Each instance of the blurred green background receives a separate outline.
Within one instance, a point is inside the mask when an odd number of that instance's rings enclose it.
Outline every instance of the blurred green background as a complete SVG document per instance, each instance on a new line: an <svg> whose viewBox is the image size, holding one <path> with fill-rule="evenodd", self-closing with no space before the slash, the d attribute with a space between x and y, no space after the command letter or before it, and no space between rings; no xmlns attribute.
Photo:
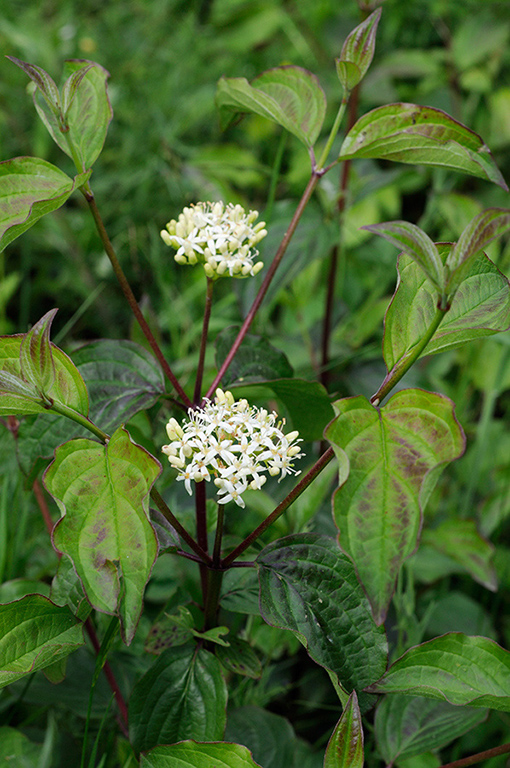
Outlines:
<svg viewBox="0 0 510 768"><path fill-rule="evenodd" d="M109 90L114 114L104 150L94 167L91 184L118 256L177 376L187 385L192 377L201 330L205 283L202 271L178 267L158 232L191 201L222 199L258 209L269 225L269 235L261 244L261 258L271 260L310 174L309 158L303 147L273 124L252 115L222 133L213 101L220 76L252 78L267 68L290 63L316 72L329 100L324 137L334 119L342 93L333 66L346 36L374 6L336 0L64 0L0 0L0 41L2 52L44 67L58 83L65 58L96 60L110 72ZM437 169L366 160L353 163L341 235L336 213L340 171L327 174L305 214L253 328L286 353L298 377L316 379L329 258L333 245L341 244L332 330L330 393L339 396L373 393L384 376L381 348L384 312L396 283L396 249L359 227L401 217L418 224L437 240L455 240L469 220L487 206L510 208L510 195L489 182ZM469 441L466 456L449 468L428 506L422 555L412 560L418 603L415 607L412 577L397 593L400 627L410 642L454 629L485 633L510 647L510 619L504 609L510 594L510 433L510 336L507 332L421 362L404 381L452 396ZM408 101L440 108L482 135L506 179L510 183L510 2L487 0L385 0L373 63L360 91L358 115L387 102ZM59 307L52 337L67 350L97 337L142 339L132 322L84 202L76 194L62 209L44 218L0 254L0 334L23 332L53 306ZM31 494L17 478L12 436L4 430L1 447L0 567L6 580L27 577L49 581L56 562ZM72 174L71 161L55 146L34 111L25 74L4 57L0 61L0 160L21 155L39 155ZM500 592L495 596L471 579L468 565L444 555L434 533L443 521L476 518L478 529L493 541ZM324 711L331 705L329 683L294 660L282 662L273 693L257 702L263 705L281 693L291 678L301 701L278 703L279 711L294 718L297 731L312 741L324 726ZM226 325L240 321L262 276L246 281L219 281L210 332L212 341ZM303 525L334 535L327 484L314 499L280 521L274 535L284 535ZM159 456L165 418L139 417L129 426L134 437ZM482 734L465 737L464 751L488 748L508 733L508 721L495 713ZM261 624L252 631L258 648L277 658L285 649L281 636L271 651L272 630ZM504 273L510 276L510 244L504 237L486 251ZM148 594L149 604L167 589L168 577L155 570ZM261 495L251 514L261 519L269 502ZM206 378L213 374L214 348L208 351ZM250 531L251 518L240 518L231 524ZM47 691L36 702L47 702Z"/></svg>

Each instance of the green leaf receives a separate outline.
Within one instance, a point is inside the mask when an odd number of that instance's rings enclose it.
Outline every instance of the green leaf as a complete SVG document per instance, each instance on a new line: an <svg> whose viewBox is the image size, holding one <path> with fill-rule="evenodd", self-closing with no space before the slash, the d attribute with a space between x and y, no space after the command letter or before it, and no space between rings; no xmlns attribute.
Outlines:
<svg viewBox="0 0 510 768"><path fill-rule="evenodd" d="M109 72L97 63L84 60L70 60L65 62L65 74L69 73L68 82L64 85L63 96L68 93L73 94L73 89L77 88L67 110L66 119L69 126L69 133L83 161L83 170L90 168L98 157L102 150L113 114L107 91L107 80L109 76ZM85 74L80 77L82 69L86 70ZM65 86L70 82L67 92Z"/></svg>
<svg viewBox="0 0 510 768"><path fill-rule="evenodd" d="M497 579L492 561L495 547L478 533L474 520L466 520L452 519L445 521L433 529L426 529L423 533L422 542L433 547L439 552L451 558L458 563L479 583L493 592L497 592Z"/></svg>
<svg viewBox="0 0 510 768"><path fill-rule="evenodd" d="M62 111L65 118L77 94L81 82L84 77L95 64L91 63L75 71L66 80L62 89Z"/></svg>
<svg viewBox="0 0 510 768"><path fill-rule="evenodd" d="M243 340L232 362L223 379L222 383L226 387L235 382L244 382L245 380L260 379L268 380L291 377L293 376L293 370L285 353L277 349L265 338L248 333ZM217 337L215 342L216 350L216 363L219 368L225 359L233 344L238 334L239 326L230 326L221 332Z"/></svg>
<svg viewBox="0 0 510 768"><path fill-rule="evenodd" d="M363 768L364 762L364 743L362 723L356 692L353 691L341 717L334 730L327 747L324 762L324 768Z"/></svg>
<svg viewBox="0 0 510 768"><path fill-rule="evenodd" d="M252 382L246 386L235 384L232 389L237 397L245 397L250 401L251 397L261 398L266 392L269 399L275 397L282 403L290 418L294 429L298 430L302 439L306 441L322 440L323 430L335 415L326 389L319 382L311 382L299 379L275 379L270 381Z"/></svg>
<svg viewBox="0 0 510 768"><path fill-rule="evenodd" d="M262 617L268 624L292 630L306 646L309 654L317 663L336 674L345 689L363 688L386 668L387 646L384 630L375 626L369 604L358 581L352 562L339 548L335 540L311 534L298 534L274 542L264 549L257 559L260 583L260 608Z"/></svg>
<svg viewBox="0 0 510 768"><path fill-rule="evenodd" d="M60 106L60 97L58 89L55 83L49 74L45 70L40 67L18 59L13 56L5 56L12 62L23 70L35 84L45 99L48 104L54 111L58 113Z"/></svg>
<svg viewBox="0 0 510 768"><path fill-rule="evenodd" d="M24 337L20 349L20 366L23 379L39 393L48 396L53 387L56 375L50 339L51 324L58 310L54 308L44 315L31 329Z"/></svg>
<svg viewBox="0 0 510 768"><path fill-rule="evenodd" d="M267 118L283 127L294 135L308 147L312 147L319 136L326 110L326 98L316 76L304 69L294 66L283 66L264 72L250 83L244 78L221 78L217 85L216 102L223 128L231 121L231 113L254 113Z"/></svg>
<svg viewBox="0 0 510 768"><path fill-rule="evenodd" d="M265 768L287 768L294 765L293 754L296 741L296 735L289 721L283 717L256 706L245 706L229 711L225 736L225 740L244 745L250 752L256 762Z"/></svg>
<svg viewBox="0 0 510 768"><path fill-rule="evenodd" d="M433 750L442 748L486 719L488 711L456 707L446 702L439 702L418 697L413 697L395 694L383 698L377 709L375 719L375 733L378 748L387 764Z"/></svg>
<svg viewBox="0 0 510 768"><path fill-rule="evenodd" d="M510 712L510 653L491 640L481 637L471 637L456 632L432 640L409 650L395 662L378 682L368 687L368 690L378 693L403 693L447 701L458 706L468 705L478 708L487 707L501 711Z"/></svg>
<svg viewBox="0 0 510 768"><path fill-rule="evenodd" d="M198 649L194 643L164 651L148 671L135 685L130 700L129 708L130 738L136 751L146 750L160 743L171 743L192 738L196 741L217 741L223 737L226 719L227 690L218 660L205 649Z"/></svg>
<svg viewBox="0 0 510 768"><path fill-rule="evenodd" d="M56 573L52 581L50 597L52 601L58 605L67 605L72 611L75 616L84 622L92 610L86 598L80 581L70 558L64 556L60 558Z"/></svg>
<svg viewBox="0 0 510 768"><path fill-rule="evenodd" d="M454 297L451 306L433 337L421 355L432 354L459 346L473 339L487 336L506 329L510 324L510 288L508 280L484 254L477 254L470 263L468 271ZM384 359L389 372L408 356L430 326L437 309L437 293L418 266L405 255L400 255L398 262L399 279L395 293L386 313L383 346ZM445 260L451 246L439 245L440 257Z"/></svg>
<svg viewBox="0 0 510 768"><path fill-rule="evenodd" d="M75 618L69 608L56 606L48 599L40 595L28 595L20 600L0 606L0 688L8 685L28 674L52 664L71 653L84 644L82 626Z"/></svg>
<svg viewBox="0 0 510 768"><path fill-rule="evenodd" d="M230 636L228 646L218 646L215 650L216 656L222 665L228 670L237 674L254 679L260 678L262 674L262 666L259 659L249 644L245 641L235 636Z"/></svg>
<svg viewBox="0 0 510 768"><path fill-rule="evenodd" d="M397 103L379 107L362 116L345 137L339 156L341 160L356 158L377 158L410 163L446 167L492 181L508 191L507 186L488 148L478 135L440 110L408 103Z"/></svg>
<svg viewBox="0 0 510 768"><path fill-rule="evenodd" d="M483 211L471 221L463 231L458 241L451 250L446 259L446 265L451 274L447 285L449 293L453 295L465 278L471 261L487 244L507 231L510 226L510 211L503 209L494 208Z"/></svg>
<svg viewBox="0 0 510 768"><path fill-rule="evenodd" d="M151 354L138 344L125 340L98 340L84 346L73 353L73 359L85 381L89 383L90 398L92 405L93 420L106 431L111 431L132 418L135 414L152 406L165 391L164 378L160 365Z"/></svg>
<svg viewBox="0 0 510 768"><path fill-rule="evenodd" d="M62 92L62 108L66 113L57 115L37 98L37 91L34 95L34 104L39 115L53 139L63 152L79 162L81 171L89 170L102 150L110 121L113 115L107 92L107 80L110 74L99 64L84 60L70 60L65 63L65 72L68 76Z"/></svg>
<svg viewBox="0 0 510 768"><path fill-rule="evenodd" d="M28 387L26 395L13 394L15 379L19 384L19 392L22 391L23 381L21 367L21 355L22 345L25 337L22 333L16 335L0 337L0 415L21 415L47 412L41 402L40 396L35 391L31 385L24 385ZM55 379L51 392L52 399L60 402L78 411L84 415L88 415L88 395L86 386L76 367L67 355L50 342L51 355L55 370ZM33 389L33 400L29 399L29 392Z"/></svg>
<svg viewBox="0 0 510 768"><path fill-rule="evenodd" d="M258 616L259 614L259 588L257 575L255 569L249 568L232 568L227 570L223 578L221 599L221 606L226 610L236 613L248 614Z"/></svg>
<svg viewBox="0 0 510 768"><path fill-rule="evenodd" d="M128 422L135 414L152 406L164 392L164 379L160 366L153 356L141 346L126 340L97 340L80 348L73 352L73 362L88 386L90 401L90 419L107 433L111 433L122 424ZM45 413L33 420L23 422L20 427L18 449L23 469L28 475L38 457L51 457L55 448L73 437L84 436L89 434L72 421L50 413Z"/></svg>
<svg viewBox="0 0 510 768"><path fill-rule="evenodd" d="M382 10L381 7L375 11L363 22L353 30L345 40L340 56L336 61L337 73L344 89L350 91L363 79L372 61L374 53L376 33Z"/></svg>
<svg viewBox="0 0 510 768"><path fill-rule="evenodd" d="M73 192L87 181L90 176L90 172L79 174L73 180L58 168L42 159L27 157L18 157L0 163L0 250L4 250L7 245L31 227L43 216L61 207Z"/></svg>
<svg viewBox="0 0 510 768"><path fill-rule="evenodd" d="M339 487L334 496L334 517L340 533L339 538L341 548L351 556L371 604L376 622L380 624L384 621L401 565L416 547L422 519L422 509L444 464L460 456L464 449L464 435L453 413L453 404L447 397L419 390L403 390L395 394L383 408L376 409L362 396L336 401L335 408L338 415L324 433L332 444L339 463Z"/></svg>
<svg viewBox="0 0 510 768"><path fill-rule="evenodd" d="M435 243L431 240L425 232L415 225L404 221L393 221L374 225L361 227L364 229L379 235L409 255L422 269L438 292L442 295L444 290L444 266Z"/></svg>
<svg viewBox="0 0 510 768"><path fill-rule="evenodd" d="M53 539L56 549L70 557L81 580L88 599L93 607L106 613L119 613L123 637L128 645L132 640L142 608L143 593L157 554L157 540L148 518L148 494L160 471L160 463L142 448L132 442L126 430L120 427L111 437L106 446L87 439L74 439L58 448L44 476L45 485L58 503L63 516L54 529Z"/></svg>
<svg viewBox="0 0 510 768"><path fill-rule="evenodd" d="M194 741L183 741L182 743L165 746L159 746L142 755L139 768L182 768L187 765L191 768L235 768L261 768L259 764L255 763L246 747L230 743L221 743L201 744Z"/></svg>
<svg viewBox="0 0 510 768"><path fill-rule="evenodd" d="M17 768L33 768L38 765L41 757L42 749L42 745L31 742L26 735L17 729L6 726L0 726L0 765L11 765Z"/></svg>

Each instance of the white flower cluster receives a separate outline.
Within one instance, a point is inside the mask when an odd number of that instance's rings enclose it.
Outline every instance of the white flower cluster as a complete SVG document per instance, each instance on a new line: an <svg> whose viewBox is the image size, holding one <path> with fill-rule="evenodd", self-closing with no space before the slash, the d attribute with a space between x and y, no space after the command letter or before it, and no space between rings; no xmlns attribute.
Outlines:
<svg viewBox="0 0 510 768"><path fill-rule="evenodd" d="M301 457L297 430L286 435L281 430L285 420L278 422L276 413L250 406L246 399L235 402L232 393L217 389L215 402L207 401L204 408L195 410L189 409L189 420L182 426L172 417L166 427L170 443L162 448L172 466L178 470L178 480L183 480L188 493L192 494L191 481L213 481L218 488L217 500L221 505L233 500L239 507L246 507L242 495L248 488L260 489L266 481L266 472L273 476L281 475L280 480L288 474L299 474L293 467L293 460Z"/></svg>
<svg viewBox="0 0 510 768"><path fill-rule="evenodd" d="M255 275L263 268L263 262L253 262L258 255L258 250L254 247L268 234L263 221L253 226L258 216L258 211L250 211L247 215L242 205L227 204L226 208L223 202L200 202L184 209L177 220L171 220L160 234L166 244L176 249L175 259L178 263L192 265L201 262L208 277L215 278L225 275L241 278Z"/></svg>

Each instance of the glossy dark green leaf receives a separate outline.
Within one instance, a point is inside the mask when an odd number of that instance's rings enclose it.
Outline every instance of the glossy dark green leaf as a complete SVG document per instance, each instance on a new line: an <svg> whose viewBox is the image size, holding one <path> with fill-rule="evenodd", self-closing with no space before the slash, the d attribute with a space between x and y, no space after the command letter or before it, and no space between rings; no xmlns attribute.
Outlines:
<svg viewBox="0 0 510 768"><path fill-rule="evenodd" d="M493 592L497 591L497 579L492 561L495 547L480 535L473 520L463 519L450 519L443 522L435 528L424 530L422 539L423 543L433 547L438 551L456 561L478 582Z"/></svg>
<svg viewBox="0 0 510 768"><path fill-rule="evenodd" d="M41 403L39 395L34 396L33 400L27 395L13 394L13 389L9 385L9 377L14 377L23 383L21 364L21 349L25 337L22 333L16 335L0 337L0 372L8 375L0 380L0 415L21 415L47 412ZM50 343L51 355L55 373L55 378L51 391L52 399L69 406L84 415L88 415L88 395L86 386L79 372L71 360L62 350ZM29 387L35 389L33 385L29 383Z"/></svg>
<svg viewBox="0 0 510 768"><path fill-rule="evenodd" d="M495 163L489 149L478 135L439 109L407 103L397 103L379 107L363 115L345 137L339 156L343 160L354 158L378 158L416 164L421 164L446 167L492 181L507 190L507 185Z"/></svg>
<svg viewBox="0 0 510 768"><path fill-rule="evenodd" d="M258 616L259 614L259 585L256 570L251 568L232 568L226 572L222 583L221 606L226 610L236 613L248 614Z"/></svg>
<svg viewBox="0 0 510 768"><path fill-rule="evenodd" d="M391 221L362 228L381 236L406 253L418 264L440 294L444 292L444 265L441 259L436 245L425 232L415 225L404 221Z"/></svg>
<svg viewBox="0 0 510 768"><path fill-rule="evenodd" d="M465 707L456 707L446 702L442 702L416 697L395 694L383 697L376 711L375 724L375 733L378 748L387 764L403 759L441 748L468 731L486 719L488 713L483 710L476 710Z"/></svg>
<svg viewBox="0 0 510 768"><path fill-rule="evenodd" d="M318 382L290 379L275 379L267 381L252 382L246 386L235 384L232 388L236 398L245 397L250 401L252 397L258 398L266 396L270 399L276 397L283 405L291 421L292 428L298 430L302 439L306 441L321 440L324 428L335 415L326 389Z"/></svg>
<svg viewBox="0 0 510 768"><path fill-rule="evenodd" d="M375 11L364 21L353 30L345 40L340 56L336 61L337 73L344 89L350 91L363 79L372 61L374 53L377 28L381 16L382 8Z"/></svg>
<svg viewBox="0 0 510 768"><path fill-rule="evenodd" d="M164 378L160 365L151 354L138 344L127 340L98 340L82 347L73 354L73 359L89 388L93 412L93 420L103 429L108 432L127 422L136 413L151 407L164 392Z"/></svg>
<svg viewBox="0 0 510 768"><path fill-rule="evenodd" d="M148 351L133 342L125 340L98 340L84 346L73 352L73 362L88 386L90 402L90 419L107 433L111 433L138 412L152 406L164 391L163 375L160 366ZM50 458L57 446L74 437L84 436L88 433L75 423L56 415L45 413L35 419L24 422L20 426L18 447L20 460L24 471L29 474L38 457Z"/></svg>
<svg viewBox="0 0 510 768"><path fill-rule="evenodd" d="M500 711L510 712L510 653L488 638L467 636L460 633L452 633L432 640L409 650L395 662L378 682L367 688L376 693L403 693L447 701L454 705L496 709Z"/></svg>
<svg viewBox="0 0 510 768"><path fill-rule="evenodd" d="M256 762L265 768L287 768L293 765L293 755L296 736L292 727L288 720L280 716L256 706L244 706L229 711L225 736L225 740L244 745L250 752Z"/></svg>
<svg viewBox="0 0 510 768"><path fill-rule="evenodd" d="M477 254L470 263L468 271L455 295L450 308L422 355L437 353L463 344L473 339L493 334L510 326L510 289L508 280L484 254ZM398 363L405 360L430 326L437 308L437 293L418 266L403 253L398 260L399 279L396 291L386 314L383 347L384 359L389 372ZM439 245L440 257L445 261L451 245Z"/></svg>
<svg viewBox="0 0 510 768"><path fill-rule="evenodd" d="M139 768L200 768L257 768L261 768L258 763L254 762L247 748L237 744L217 742L209 744L192 741L182 741L181 743L164 746L159 746L142 755Z"/></svg>
<svg viewBox="0 0 510 768"><path fill-rule="evenodd" d="M308 147L312 147L319 135L325 115L326 99L323 91L316 76L304 69L294 66L283 66L264 72L250 83L244 78L221 78L217 85L216 102L223 126L228 125L233 113L255 113L277 123L300 139Z"/></svg>
<svg viewBox="0 0 510 768"><path fill-rule="evenodd" d="M293 370L285 353L279 350L263 337L247 334L226 373L222 383L226 387L235 382L241 383L246 380L258 379L268 380L292 377ZM239 326L230 326L220 333L216 339L216 364L220 368L238 334Z"/></svg>
<svg viewBox="0 0 510 768"><path fill-rule="evenodd" d="M304 642L310 655L315 661L333 672L345 689L363 688L386 668L387 646L384 630L375 625L367 599L359 583L352 562L339 548L335 540L311 534L297 534L275 542L266 547L258 557L260 588L260 607L263 618L269 624L291 630Z"/></svg>
<svg viewBox="0 0 510 768"><path fill-rule="evenodd" d="M22 340L20 351L20 365L22 378L39 392L49 395L53 387L56 376L55 366L50 341L51 324L58 310L53 308L38 321L34 325Z"/></svg>
<svg viewBox="0 0 510 768"><path fill-rule="evenodd" d="M225 668L237 674L255 679L261 678L262 672L262 665L256 654L248 643L240 638L231 635L228 639L228 646L218 646L215 652L218 659Z"/></svg>
<svg viewBox="0 0 510 768"><path fill-rule="evenodd" d="M209 652L193 643L164 651L148 671L135 685L129 703L130 738L133 745L137 751L150 749L158 744L165 743L169 744L192 738L196 741L219 741L223 736L226 719L227 690L218 660Z"/></svg>
<svg viewBox="0 0 510 768"><path fill-rule="evenodd" d="M0 606L0 688L8 685L28 674L52 664L71 653L84 644L81 622L77 621L68 607L59 607L41 595L28 595L20 600Z"/></svg>
<svg viewBox="0 0 510 768"><path fill-rule="evenodd" d="M440 472L446 463L460 456L464 449L464 434L454 415L453 404L448 398L421 390L403 390L395 394L384 407L377 409L363 396L344 399L334 403L338 415L326 430L326 437L332 444L339 463L339 487L334 496L334 518L340 532L339 539L342 549L350 555L372 606L375 619L378 624L384 621L401 565L416 547L422 519L422 510Z"/></svg>
<svg viewBox="0 0 510 768"><path fill-rule="evenodd" d="M11 242L31 227L43 216L61 207L73 192L88 180L90 172L78 174L73 180L54 165L38 158L18 157L0 163L0 250L4 249Z"/></svg>
<svg viewBox="0 0 510 768"><path fill-rule="evenodd" d="M88 600L95 609L108 613L118 613L124 638L128 644L133 638L142 608L143 593L157 554L157 540L148 518L148 494L160 471L160 463L142 448L132 442L127 431L120 427L111 437L106 446L91 440L80 438L61 445L44 477L46 487L56 500L63 516L52 533L56 549L70 557L81 580Z"/></svg>
<svg viewBox="0 0 510 768"><path fill-rule="evenodd" d="M324 768L363 768L364 762L364 741L362 723L356 692L352 691L343 713L335 728L327 746L324 762Z"/></svg>

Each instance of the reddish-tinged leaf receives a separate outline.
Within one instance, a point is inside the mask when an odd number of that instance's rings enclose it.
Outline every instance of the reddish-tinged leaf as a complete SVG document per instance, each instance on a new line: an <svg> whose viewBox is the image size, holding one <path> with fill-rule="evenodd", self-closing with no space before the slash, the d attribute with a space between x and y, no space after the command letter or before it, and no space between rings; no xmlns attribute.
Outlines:
<svg viewBox="0 0 510 768"><path fill-rule="evenodd" d="M362 227L362 228L381 236L406 253L420 266L436 289L442 294L444 290L444 266L435 243L431 240L425 232L415 225L404 221L393 221Z"/></svg>
<svg viewBox="0 0 510 768"><path fill-rule="evenodd" d="M453 295L468 273L470 261L494 239L500 236L510 228L510 210L492 208L484 211L474 218L463 231L458 241L451 250L446 260L446 264L450 271L451 275L448 285L448 292Z"/></svg>
<svg viewBox="0 0 510 768"><path fill-rule="evenodd" d="M88 439L72 440L57 448L54 460L45 473L45 485L58 503L63 516L53 531L54 547L70 557L81 580L88 599L95 609L108 613L118 613L124 638L128 644L133 638L142 608L143 593L157 554L157 540L148 518L148 494L161 469L159 462L144 449L132 442L126 430L121 427L111 437L106 446Z"/></svg>
<svg viewBox="0 0 510 768"><path fill-rule="evenodd" d="M378 158L410 163L445 167L490 180L507 190L507 186L488 148L478 135L440 110L407 103L397 103L376 108L360 118L346 136L340 151L340 159L361 158Z"/></svg>
<svg viewBox="0 0 510 768"><path fill-rule="evenodd" d="M294 66L285 66L266 71L249 83L245 78L221 78L217 86L216 103L220 111L220 117L225 127L230 121L233 113L256 113L280 125L293 134L308 147L312 147L319 135L325 115L326 103L325 96L316 76L304 69Z"/></svg>
<svg viewBox="0 0 510 768"><path fill-rule="evenodd" d="M340 56L336 61L337 73L344 88L349 91L358 84L364 77L372 61L374 53L376 33L382 10L380 8L375 11L363 22L350 33L344 43Z"/></svg>
<svg viewBox="0 0 510 768"><path fill-rule="evenodd" d="M22 344L25 338L23 334L0 337L0 415L22 415L47 412L42 403L40 396L33 385L25 383L22 377L20 355ZM86 386L77 368L66 354L50 342L51 353L55 370L55 378L51 393L51 398L67 405L85 416L88 414L88 395Z"/></svg>
<svg viewBox="0 0 510 768"><path fill-rule="evenodd" d="M334 496L334 517L338 529L341 548L351 556L371 604L375 620L379 625L384 621L401 565L416 547L422 519L422 510L444 464L458 457L464 450L464 434L454 415L452 402L447 397L419 390L404 390L395 394L383 408L376 409L362 396L337 401L334 405L338 415L324 433L332 444L339 462L339 487Z"/></svg>
<svg viewBox="0 0 510 768"><path fill-rule="evenodd" d="M461 345L470 340L490 335L508 328L510 324L510 290L509 281L483 253L479 253L469 262L461 284L455 293L450 307L431 340L421 354L431 354ZM399 279L395 293L386 314L383 347L384 359L389 373L396 366L402 365L430 326L437 309L437 292L420 268L406 254L401 254L398 261ZM450 249L451 244L437 244L441 259L445 261Z"/></svg>
<svg viewBox="0 0 510 768"><path fill-rule="evenodd" d="M58 310L54 309L46 313L32 328L24 337L20 349L20 366L23 379L40 393L49 396L55 381L55 367L50 340L50 334L52 322Z"/></svg>
<svg viewBox="0 0 510 768"><path fill-rule="evenodd" d="M48 103L54 110L58 110L60 103L60 98L58 89L55 83L49 74L45 70L40 67L18 59L13 56L7 56L7 58L23 70L36 85Z"/></svg>
<svg viewBox="0 0 510 768"><path fill-rule="evenodd" d="M362 722L356 693L354 690L349 698L348 702L340 719L334 730L327 747L324 762L324 768L363 768L364 760L364 744Z"/></svg>
<svg viewBox="0 0 510 768"><path fill-rule="evenodd" d="M73 180L59 169L46 161L38 158L18 157L0 163L0 251L16 238L32 226L43 216L61 207L75 189L85 183L90 176L90 172L76 176Z"/></svg>

